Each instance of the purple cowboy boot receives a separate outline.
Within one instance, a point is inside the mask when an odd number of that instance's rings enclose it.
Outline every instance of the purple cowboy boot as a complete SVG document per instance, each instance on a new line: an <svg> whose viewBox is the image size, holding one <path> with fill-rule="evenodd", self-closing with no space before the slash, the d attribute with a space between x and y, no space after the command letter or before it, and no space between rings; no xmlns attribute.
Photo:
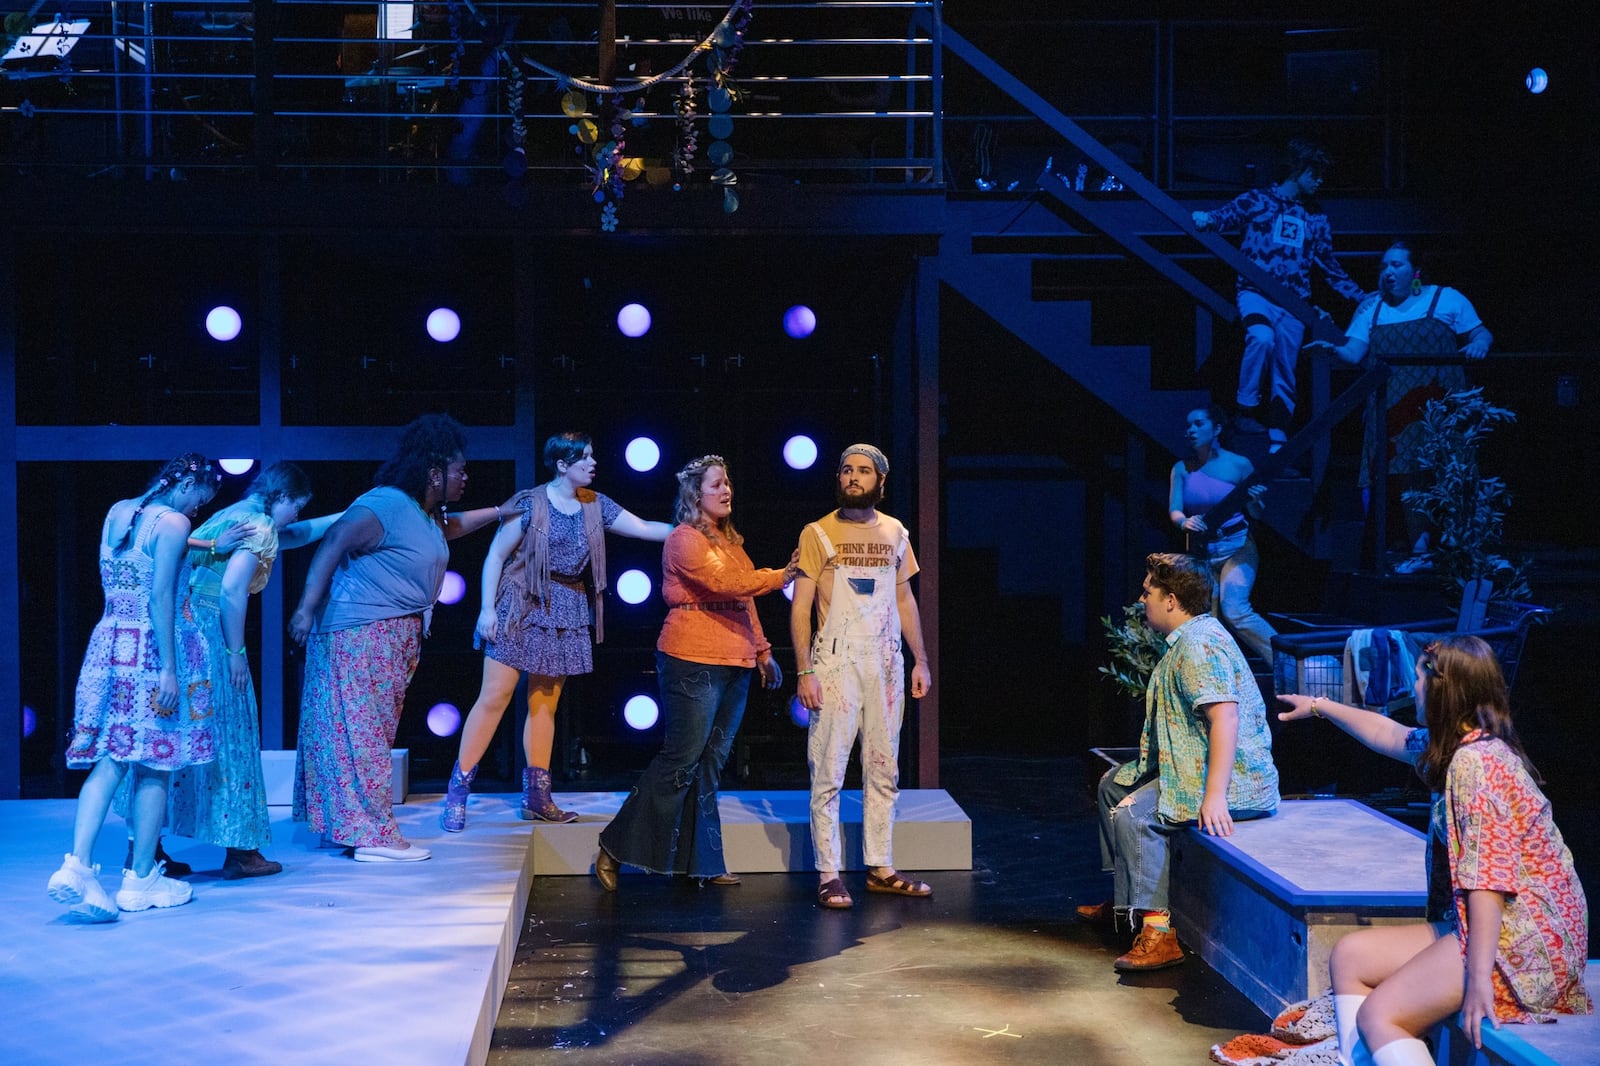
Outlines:
<svg viewBox="0 0 1600 1066"><path fill-rule="evenodd" d="M523 770L523 796L519 816L525 820L540 820L559 823L568 823L578 820L577 812L563 810L556 805L551 796L551 776L549 770L538 767L528 767Z"/></svg>
<svg viewBox="0 0 1600 1066"><path fill-rule="evenodd" d="M470 771L462 773L458 761L453 767L446 793L442 803L440 822L442 829L448 832L460 832L464 830L466 822L466 808L472 782L478 771L478 766L474 766Z"/></svg>

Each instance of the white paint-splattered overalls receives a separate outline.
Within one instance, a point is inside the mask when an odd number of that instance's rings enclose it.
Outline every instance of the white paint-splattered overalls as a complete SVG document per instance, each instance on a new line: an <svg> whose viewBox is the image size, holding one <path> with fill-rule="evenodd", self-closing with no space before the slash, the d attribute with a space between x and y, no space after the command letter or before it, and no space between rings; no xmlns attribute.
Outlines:
<svg viewBox="0 0 1600 1066"><path fill-rule="evenodd" d="M817 870L826 872L842 870L839 798L855 736L861 736L863 779L863 854L868 867L892 867L892 828L898 792L898 748L904 708L904 675L896 583L898 566L909 545L903 534L887 567L836 565L826 619L812 642L812 665L822 690L822 708L809 716L808 759L811 777L810 820ZM809 527L821 541L825 556L833 560L838 554L823 528L813 522Z"/></svg>

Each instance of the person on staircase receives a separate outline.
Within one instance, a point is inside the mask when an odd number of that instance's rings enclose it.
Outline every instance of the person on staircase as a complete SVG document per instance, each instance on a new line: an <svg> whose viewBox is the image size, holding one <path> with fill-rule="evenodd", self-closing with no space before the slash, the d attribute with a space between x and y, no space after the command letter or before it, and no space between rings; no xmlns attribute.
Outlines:
<svg viewBox="0 0 1600 1066"><path fill-rule="evenodd" d="M1311 300L1311 271L1314 266L1338 294L1357 303L1365 294L1335 258L1329 219L1314 198L1332 161L1324 147L1300 138L1290 142L1275 185L1246 192L1216 210L1194 212L1191 218L1198 229L1225 233L1242 229L1241 251L1257 265L1305 300ZM1265 426L1271 452L1277 452L1287 440L1296 404L1297 365L1306 326L1248 280L1239 277L1236 300L1246 337L1237 388L1238 426L1241 431L1257 433ZM1269 385L1263 407L1263 379Z"/></svg>
<svg viewBox="0 0 1600 1066"><path fill-rule="evenodd" d="M665 542L673 527L667 523L644 521L592 488L597 466L590 436L570 431L548 439L542 458L553 479L526 496L519 522L504 522L491 545L482 570L482 603L474 640L485 652L480 692L463 725L459 750L442 805L440 824L448 833L464 831L469 790L522 674L528 674L528 713L522 736L524 758L520 818L562 823L576 820L577 813L561 809L552 799L550 770L557 709L566 678L593 672L593 645L603 640L602 596L607 584L605 533L610 532L647 541Z"/></svg>
<svg viewBox="0 0 1600 1066"><path fill-rule="evenodd" d="M1213 595L1210 567L1189 555L1162 553L1149 555L1140 598L1149 626L1165 637L1168 648L1151 673L1146 692L1146 715L1138 758L1106 772L1098 786L1098 809L1103 869L1114 874L1113 900L1076 908L1080 920L1111 925L1120 913L1141 924L1132 948L1113 962L1119 972L1143 972L1182 964L1185 956L1173 927L1169 901L1172 834L1196 825L1206 834L1231 837L1235 822L1271 816L1279 805L1278 775L1273 762L1264 701L1246 659L1221 623L1209 613Z"/></svg>
<svg viewBox="0 0 1600 1066"><path fill-rule="evenodd" d="M1273 661L1271 639L1276 630L1252 607L1251 596L1259 566L1259 552L1251 534L1248 516L1257 517L1263 512L1266 485L1251 486L1245 508L1222 521L1215 530L1208 528L1204 515L1255 472L1250 459L1226 449L1220 442L1227 418L1218 406L1208 405L1188 412L1185 439L1194 454L1173 464L1170 479L1170 520L1187 535L1189 553L1207 559L1217 588L1213 609L1236 638L1270 668Z"/></svg>
<svg viewBox="0 0 1600 1066"><path fill-rule="evenodd" d="M1378 292L1356 308L1342 346L1314 340L1306 349L1329 351L1348 364L1359 365L1390 356L1421 355L1459 356L1471 362L1486 357L1494 340L1469 300L1457 290L1437 284L1424 284L1421 263L1407 241L1396 240L1386 249L1380 263ZM1457 362L1426 364L1394 363L1385 387L1383 446L1389 499L1377 504L1393 508L1406 490L1420 487L1424 479L1420 460L1424 431L1420 421L1427 403L1468 387L1465 369ZM1401 507L1410 556L1394 568L1405 574L1429 567L1430 534L1423 517L1408 507ZM1359 481L1367 507L1371 508L1371 471L1380 447L1378 426L1370 417L1366 420Z"/></svg>
<svg viewBox="0 0 1600 1066"><path fill-rule="evenodd" d="M1408 727L1379 713L1297 693L1277 697L1291 708L1278 714L1280 721L1324 718L1377 753L1411 764L1433 793L1428 841L1425 922L1354 931L1334 944L1329 965L1341 1066L1434 1066L1423 1035L1457 1015L1470 1042L1481 1051L1483 1025L1556 1021L1560 1016L1594 1012L1585 984L1589 908L1574 862L1512 722L1507 686L1495 652L1480 637L1453 634L1430 645L1417 663L1414 690L1422 728Z"/></svg>

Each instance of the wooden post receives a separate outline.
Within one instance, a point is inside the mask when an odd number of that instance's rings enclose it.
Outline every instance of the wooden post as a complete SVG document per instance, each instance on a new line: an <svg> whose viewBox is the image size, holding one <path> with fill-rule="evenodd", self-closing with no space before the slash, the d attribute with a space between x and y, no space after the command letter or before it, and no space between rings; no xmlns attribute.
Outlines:
<svg viewBox="0 0 1600 1066"><path fill-rule="evenodd" d="M612 85L616 73L617 57L617 13L616 0L600 0L599 8L598 57L598 79L601 84Z"/></svg>

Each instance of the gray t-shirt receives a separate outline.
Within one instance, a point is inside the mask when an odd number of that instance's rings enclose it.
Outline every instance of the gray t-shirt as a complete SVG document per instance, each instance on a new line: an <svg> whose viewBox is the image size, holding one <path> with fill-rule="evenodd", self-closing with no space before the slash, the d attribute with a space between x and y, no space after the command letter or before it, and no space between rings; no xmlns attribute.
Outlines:
<svg viewBox="0 0 1600 1066"><path fill-rule="evenodd" d="M353 628L381 620L428 612L437 597L448 564L448 547L441 527L413 498L395 487L379 486L358 497L350 508L364 508L375 514L385 533L376 548L348 556L335 571L327 600L317 620L315 630L321 633Z"/></svg>

